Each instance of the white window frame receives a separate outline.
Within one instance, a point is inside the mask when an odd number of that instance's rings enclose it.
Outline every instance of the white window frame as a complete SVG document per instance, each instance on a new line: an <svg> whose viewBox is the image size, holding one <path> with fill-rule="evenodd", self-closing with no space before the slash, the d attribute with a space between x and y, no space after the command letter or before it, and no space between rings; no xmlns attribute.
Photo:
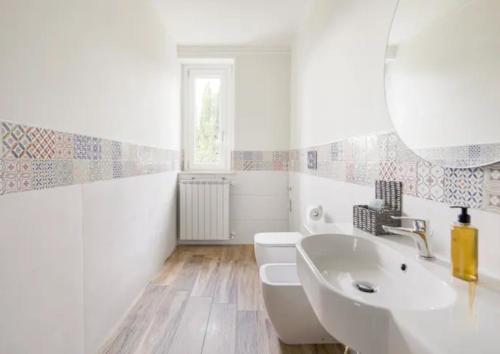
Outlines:
<svg viewBox="0 0 500 354"><path fill-rule="evenodd" d="M234 127L234 73L232 60L224 60L217 62L213 60L207 61L193 62L193 60L186 60L182 64L182 120L184 155L184 170L189 171L230 171L231 167L231 153L233 146L234 139L233 135ZM222 146L221 163L216 165L212 164L198 164L194 162L194 152L195 148L194 135L194 112L193 108L194 90L194 79L199 76L208 77L213 76L221 79L221 122Z"/></svg>

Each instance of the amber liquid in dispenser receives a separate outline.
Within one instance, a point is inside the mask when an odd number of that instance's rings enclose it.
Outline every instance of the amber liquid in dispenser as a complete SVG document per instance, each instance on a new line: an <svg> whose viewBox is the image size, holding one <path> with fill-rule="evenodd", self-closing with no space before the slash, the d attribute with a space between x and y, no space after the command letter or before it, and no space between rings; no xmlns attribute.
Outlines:
<svg viewBox="0 0 500 354"><path fill-rule="evenodd" d="M473 228L466 224L458 224L453 225L451 233L451 250L452 272L455 277L468 281L478 281L478 233L477 229Z"/></svg>

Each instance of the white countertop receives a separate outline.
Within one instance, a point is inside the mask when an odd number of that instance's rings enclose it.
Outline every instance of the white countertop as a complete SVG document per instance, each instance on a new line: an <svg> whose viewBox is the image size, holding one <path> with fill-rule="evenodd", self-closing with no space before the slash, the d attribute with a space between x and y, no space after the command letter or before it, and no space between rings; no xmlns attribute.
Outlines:
<svg viewBox="0 0 500 354"><path fill-rule="evenodd" d="M479 280L477 284L465 282L452 276L449 263L440 259L430 261L418 259L416 246L410 238L394 235L374 236L355 228L350 224L344 223L328 224L328 227L320 233L338 233L366 237L386 245L400 252L407 257L416 259L419 263L456 291L457 295L457 300L452 306L427 312L402 310L391 310L392 317L399 333L407 339L409 343L414 342L426 352L436 354L500 354L500 280L479 274Z"/></svg>

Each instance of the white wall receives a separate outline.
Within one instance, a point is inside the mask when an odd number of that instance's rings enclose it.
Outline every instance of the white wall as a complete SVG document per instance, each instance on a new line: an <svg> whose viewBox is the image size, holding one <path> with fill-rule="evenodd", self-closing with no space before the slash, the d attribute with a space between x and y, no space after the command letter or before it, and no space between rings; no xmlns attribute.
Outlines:
<svg viewBox="0 0 500 354"><path fill-rule="evenodd" d="M126 312L151 277L160 269L168 255L176 248L176 191L177 171L158 174L129 178L83 185L82 194L83 213L82 217L83 233L85 324L86 353L95 353L107 336Z"/></svg>
<svg viewBox="0 0 500 354"><path fill-rule="evenodd" d="M213 47L184 47L180 46L179 51L179 58L235 58L235 143L234 150L288 150L289 143L290 79L290 53L288 49L278 48L263 48Z"/></svg>
<svg viewBox="0 0 500 354"><path fill-rule="evenodd" d="M377 0L368 2L360 0L319 0L299 35L292 54L292 104L291 144L294 149L331 142L340 139L393 129L385 106L383 72L385 45L395 4L394 0ZM297 173L290 173L290 184L292 188L293 212L290 219L290 229L299 230L303 222L302 216L308 205L322 204L330 220L338 222L352 222L352 204L365 204L374 197L373 188ZM442 258L449 259L449 225L456 220L456 212L444 204L417 198L404 196L404 214L428 219L434 233L431 244L435 253ZM500 215L477 210L471 210L473 224L480 229L480 270L500 278L500 243L497 230L500 226Z"/></svg>
<svg viewBox="0 0 500 354"><path fill-rule="evenodd" d="M318 0L300 31L293 48L292 57L291 133L290 144L292 148L302 147L326 143L352 136L361 135L376 131L384 131L392 127L385 105L383 87L384 78L383 74L385 50L385 44L396 0L376 0L372 1L352 0Z"/></svg>
<svg viewBox="0 0 500 354"><path fill-rule="evenodd" d="M193 47L179 47L179 58L234 58L235 64L235 135L234 150L243 151L287 151L289 146L290 68L290 51L285 48ZM231 189L231 229L235 234L235 238L228 243L253 244L253 235L259 232L288 231L288 173L284 171L236 171L232 177L233 183Z"/></svg>
<svg viewBox="0 0 500 354"><path fill-rule="evenodd" d="M234 174L231 195L231 229L235 234L235 238L231 243L239 243L252 244L254 235L259 232L266 232L287 231L289 219L288 210L288 173L285 171L242 171Z"/></svg>
<svg viewBox="0 0 500 354"><path fill-rule="evenodd" d="M177 74L175 49L165 32L157 11L149 1L127 0L123 1L111 0L68 1L60 0L32 1L3 0L0 4L0 105L0 118L67 132L85 134L111 139L166 148L177 148L179 142Z"/></svg>
<svg viewBox="0 0 500 354"><path fill-rule="evenodd" d="M176 171L156 174L0 196L0 261L1 265L0 276L0 352L12 354L22 353L61 354L95 353L139 293L175 246L175 207ZM178 70L175 45L168 37L154 7L149 1L133 0L46 1L6 0L0 3L0 119L69 132L86 134L140 144L180 150L178 83Z"/></svg>
<svg viewBox="0 0 500 354"><path fill-rule="evenodd" d="M70 186L61 188L0 196L0 266L0 353L48 353L83 353L84 337L84 302L82 229L81 216L82 212L81 193L81 186Z"/></svg>

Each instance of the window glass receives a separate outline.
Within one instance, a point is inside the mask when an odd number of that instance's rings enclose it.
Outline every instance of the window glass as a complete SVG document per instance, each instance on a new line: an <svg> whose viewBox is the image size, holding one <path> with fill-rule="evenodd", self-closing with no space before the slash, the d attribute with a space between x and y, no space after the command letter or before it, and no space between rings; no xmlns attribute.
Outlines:
<svg viewBox="0 0 500 354"><path fill-rule="evenodd" d="M221 163L222 151L221 106L220 92L221 84L220 78L196 78L194 81L194 121L194 164L200 164L217 165Z"/></svg>
<svg viewBox="0 0 500 354"><path fill-rule="evenodd" d="M184 169L194 171L226 171L230 170L232 134L233 88L232 65L213 65L192 64L183 66L183 136L185 152L184 159Z"/></svg>

